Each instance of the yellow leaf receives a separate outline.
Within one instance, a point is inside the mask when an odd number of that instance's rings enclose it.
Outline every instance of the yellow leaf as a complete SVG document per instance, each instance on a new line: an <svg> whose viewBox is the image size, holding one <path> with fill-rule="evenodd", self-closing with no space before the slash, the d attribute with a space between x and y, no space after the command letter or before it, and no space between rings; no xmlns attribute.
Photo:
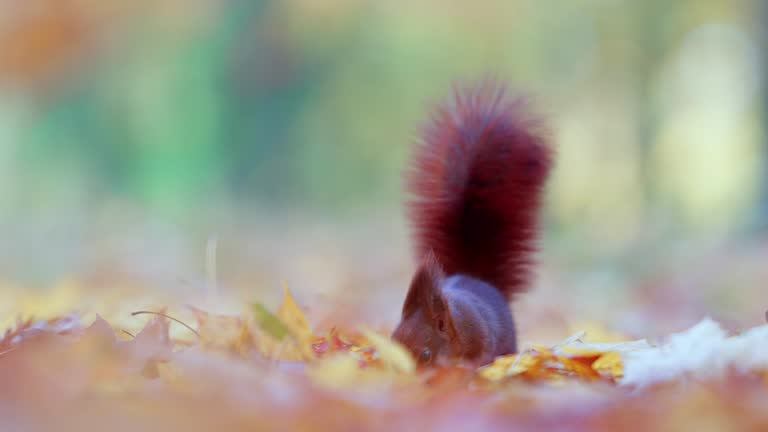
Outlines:
<svg viewBox="0 0 768 432"><path fill-rule="evenodd" d="M180 371L170 362L160 362L156 365L158 377L168 384L173 385L177 384L179 382L181 375Z"/></svg>
<svg viewBox="0 0 768 432"><path fill-rule="evenodd" d="M307 373L310 378L317 383L326 387L340 389L345 389L360 383L363 373L359 367L359 361L352 355L348 353L340 353L313 364L315 365L307 369Z"/></svg>
<svg viewBox="0 0 768 432"><path fill-rule="evenodd" d="M580 356L599 355L612 352L624 353L629 352L646 349L651 347L645 339L641 340L613 343L584 343L577 341L570 344L560 344L555 350L555 355L575 355Z"/></svg>
<svg viewBox="0 0 768 432"><path fill-rule="evenodd" d="M522 374L538 364L541 358L531 356L527 350L523 353L500 357L496 358L492 364L483 367L478 370L480 376L491 381L498 381L506 377Z"/></svg>
<svg viewBox="0 0 768 432"><path fill-rule="evenodd" d="M298 339L303 340L311 337L312 331L309 323L305 315L301 309L297 304L286 283L284 286L284 299L276 315L280 320Z"/></svg>
<svg viewBox="0 0 768 432"><path fill-rule="evenodd" d="M224 350L243 354L247 352L248 347L246 335L247 336L248 327L243 321L236 317L226 316L212 316L205 320L198 330L202 344L208 349L213 349Z"/></svg>
<svg viewBox="0 0 768 432"><path fill-rule="evenodd" d="M245 356L253 345L254 341L253 339L253 335L247 325L242 325L237 339L233 343L233 349L238 353L243 356Z"/></svg>
<svg viewBox="0 0 768 432"><path fill-rule="evenodd" d="M297 304L288 288L284 285L284 299L276 315L269 311L266 307L259 303L252 305L259 328L267 335L259 339L259 351L271 358L277 358L285 360L313 360L314 356L311 345L313 337L310 325L303 312Z"/></svg>
<svg viewBox="0 0 768 432"><path fill-rule="evenodd" d="M385 367L399 372L412 373L415 371L415 363L410 353L400 344L369 329L364 329L363 334L376 348L379 359Z"/></svg>
<svg viewBox="0 0 768 432"><path fill-rule="evenodd" d="M600 378L600 374L589 364L589 360L595 357L583 358L581 359L577 357L572 358L564 357L558 357L557 360L565 372L568 371L583 379L592 380Z"/></svg>
<svg viewBox="0 0 768 432"><path fill-rule="evenodd" d="M621 355L617 352L610 352L604 354L591 365L593 369L602 375L609 375L615 378L621 378L623 375L623 365Z"/></svg>

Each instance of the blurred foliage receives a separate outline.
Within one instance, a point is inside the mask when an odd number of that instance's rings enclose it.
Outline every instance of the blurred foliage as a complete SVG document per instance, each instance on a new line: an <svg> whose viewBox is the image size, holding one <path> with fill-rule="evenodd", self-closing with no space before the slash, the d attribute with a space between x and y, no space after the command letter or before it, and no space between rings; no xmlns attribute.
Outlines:
<svg viewBox="0 0 768 432"><path fill-rule="evenodd" d="M211 208L300 208L318 213L368 208L396 208L402 197L399 177L419 125L428 118L428 104L445 96L454 81L495 74L535 96L541 111L549 115L560 154L549 202L549 233L588 257L584 240L594 249L620 250L654 232L657 237L695 233L729 233L747 228L758 204L764 145L760 92L764 65L756 3L747 0L625 1L580 0L573 2L486 0L469 5L461 1L283 0L28 0L0 2L0 209L5 219L39 213L92 212L127 205L162 214L195 216Z"/></svg>

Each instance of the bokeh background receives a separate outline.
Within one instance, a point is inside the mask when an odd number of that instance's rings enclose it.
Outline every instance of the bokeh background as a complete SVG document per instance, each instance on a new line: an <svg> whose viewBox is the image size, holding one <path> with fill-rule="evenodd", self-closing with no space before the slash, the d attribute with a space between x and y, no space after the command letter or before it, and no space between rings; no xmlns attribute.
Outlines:
<svg viewBox="0 0 768 432"><path fill-rule="evenodd" d="M412 269L407 230L400 206L403 198L401 176L411 144L432 103L448 95L452 82L494 74L535 97L536 105L549 117L559 151L556 173L548 191L545 230L535 290L515 304L523 332L557 338L586 321L597 320L618 331L651 336L688 327L708 314L736 328L762 322L767 303L768 146L766 142L766 29L768 7L756 0L582 0L570 2L529 0L446 1L442 0L0 0L0 272L6 290L42 291L67 283L104 293L129 286L186 296L196 293L237 292L241 298L275 300L285 280L303 304L324 321L354 320L384 326L393 324Z"/></svg>

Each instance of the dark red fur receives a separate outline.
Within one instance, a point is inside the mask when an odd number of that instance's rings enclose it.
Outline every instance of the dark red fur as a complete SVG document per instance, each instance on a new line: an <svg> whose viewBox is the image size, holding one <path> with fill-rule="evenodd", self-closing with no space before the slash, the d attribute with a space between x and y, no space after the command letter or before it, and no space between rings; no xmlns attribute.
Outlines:
<svg viewBox="0 0 768 432"><path fill-rule="evenodd" d="M438 106L416 149L408 179L408 187L412 197L407 208L414 233L417 259L421 260L431 250L447 275L462 274L482 280L498 288L507 299L527 288L530 278L533 255L536 245L542 190L552 167L553 153L539 120L530 113L524 98L508 98L505 87L494 81L486 81L474 87L456 88L452 101Z"/></svg>

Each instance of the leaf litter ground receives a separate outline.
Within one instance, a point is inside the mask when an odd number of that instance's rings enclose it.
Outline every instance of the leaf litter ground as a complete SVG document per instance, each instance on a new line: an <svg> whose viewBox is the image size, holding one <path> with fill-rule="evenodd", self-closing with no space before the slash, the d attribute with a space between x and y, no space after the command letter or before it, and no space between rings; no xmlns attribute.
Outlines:
<svg viewBox="0 0 768 432"><path fill-rule="evenodd" d="M364 328L314 328L286 287L281 305L274 310L262 304L250 304L240 313L216 313L192 306L135 311L110 317L65 313L41 320L25 319L10 323L0 341L0 417L3 431L101 431L406 430L696 430L768 430L768 325L729 335L714 321L706 320L657 344L600 335L601 331L579 332L555 345L526 347L517 355L500 357L492 364L477 370L458 368L418 370L407 352L389 339L387 331ZM41 306L42 315L55 313Z"/></svg>

